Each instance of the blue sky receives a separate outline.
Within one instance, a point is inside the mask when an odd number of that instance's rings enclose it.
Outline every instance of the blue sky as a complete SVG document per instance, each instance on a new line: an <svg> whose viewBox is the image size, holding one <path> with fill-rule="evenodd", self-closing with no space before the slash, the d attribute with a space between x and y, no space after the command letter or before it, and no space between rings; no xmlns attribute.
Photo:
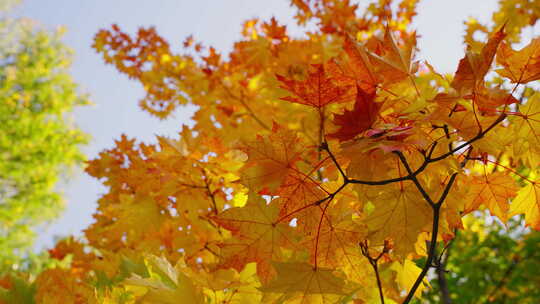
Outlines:
<svg viewBox="0 0 540 304"><path fill-rule="evenodd" d="M25 0L15 10L15 15L32 18L50 28L62 25L68 29L63 41L75 51L72 73L82 92L87 92L95 105L77 110L74 116L75 123L93 138L84 151L91 160L102 150L112 147L114 140L124 134L146 142L154 142L154 135L174 135L180 129L182 124L188 124L193 109L188 107L178 111L172 119L160 121L139 110L137 103L144 95L142 86L118 73L112 66L106 66L91 47L93 37L98 30L116 23L129 32L135 32L139 26L155 26L160 34L169 41L173 49L177 49L185 37L192 34L198 39L223 51L230 50L234 41L240 38L240 25L246 19L256 17L266 19L274 16L282 23L293 24L293 13L288 0ZM496 0L456 0L448 1L424 0L419 7L415 26L420 37L418 42L420 50L419 59L427 59L439 72L453 72L463 54L462 36L464 31L463 21L472 15L480 20L488 20L496 7ZM52 245L54 236L81 235L81 231L92 222L92 215L97 199L107 190L97 181L80 171L76 171L62 187L68 204L63 216L40 233L38 248Z"/></svg>

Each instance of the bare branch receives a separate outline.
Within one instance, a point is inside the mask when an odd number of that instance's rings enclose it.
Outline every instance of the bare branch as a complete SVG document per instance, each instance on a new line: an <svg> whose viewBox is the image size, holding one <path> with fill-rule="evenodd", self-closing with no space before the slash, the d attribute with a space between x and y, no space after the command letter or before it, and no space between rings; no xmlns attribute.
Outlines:
<svg viewBox="0 0 540 304"><path fill-rule="evenodd" d="M404 155L400 151L396 151L393 153L397 154L400 160L404 166L408 173L410 178L409 178L415 185L423 197L429 205L433 207L435 204L429 195L425 190L410 167Z"/></svg>
<svg viewBox="0 0 540 304"><path fill-rule="evenodd" d="M349 179L346 175L341 167L337 161L337 160L333 154L330 150L328 145L326 141L321 144L321 149L326 151L339 171L345 182L346 183L350 182L349 181Z"/></svg>

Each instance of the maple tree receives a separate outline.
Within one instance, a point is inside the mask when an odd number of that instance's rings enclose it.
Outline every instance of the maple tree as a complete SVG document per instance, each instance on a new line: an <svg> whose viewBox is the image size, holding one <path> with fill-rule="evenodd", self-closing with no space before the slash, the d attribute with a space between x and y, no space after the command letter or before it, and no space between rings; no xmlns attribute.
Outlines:
<svg viewBox="0 0 540 304"><path fill-rule="evenodd" d="M115 25L96 34L94 46L106 62L142 84L147 91L140 107L159 118L165 118L184 103L198 105L193 128L183 127L176 138L159 137L156 145L143 144L123 136L114 147L88 163L87 173L103 181L110 190L99 199L94 223L85 230L85 242L68 237L49 251L52 259L69 260L69 266L47 269L29 283L14 275L3 278L6 300L32 292L37 303L321 303L409 303L431 287L426 274L435 267L442 287L446 270L442 258L457 234L467 235L476 211L487 210L495 219L510 226L512 217L521 213L528 228L540 230L540 201L537 194L539 100L533 82L539 79L538 40L533 40L520 50L511 44L519 42L522 28L537 21L536 9L513 10L531 5L528 1L504 0L490 27L469 20L465 40L468 47L453 75L440 75L429 63L416 58L416 33L410 29L417 1L373 1L363 13L350 1L318 0L293 0L298 25L317 24L317 29L294 38L273 18L267 21L249 20L243 25L243 39L235 44L228 58L190 37L184 41L185 53L175 54L153 28L141 28L135 36L128 35ZM427 298L450 300L450 292L435 296L428 291ZM488 35L486 42L473 39L477 30ZM507 291L504 297L517 297Z"/></svg>

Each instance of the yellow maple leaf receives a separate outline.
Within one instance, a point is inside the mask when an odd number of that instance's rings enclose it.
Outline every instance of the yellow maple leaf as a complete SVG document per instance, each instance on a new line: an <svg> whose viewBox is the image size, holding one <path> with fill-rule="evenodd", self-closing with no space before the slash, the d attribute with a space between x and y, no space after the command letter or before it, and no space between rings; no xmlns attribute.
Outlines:
<svg viewBox="0 0 540 304"><path fill-rule="evenodd" d="M392 239L394 242L394 248L397 255L404 257L408 254L415 251L415 244L420 233L428 229L432 218L432 211L430 207L412 183L404 183L403 187L394 184L384 187L384 190L375 198L373 198L374 210L365 220L368 227L368 238L375 244L383 244L385 239Z"/></svg>
<svg viewBox="0 0 540 304"><path fill-rule="evenodd" d="M265 293L276 293L281 294L275 303L279 303L286 299L290 301L286 303L296 303L297 300L300 303L335 303L337 299L346 294L350 289L343 278L336 276L334 269L321 268L305 263L298 262L294 263L282 263L274 262L274 266L277 272L277 278L266 285L264 285L259 289Z"/></svg>
<svg viewBox="0 0 540 304"><path fill-rule="evenodd" d="M389 267L397 273L396 280L400 287L401 288L407 291L410 290L416 280L422 269L417 266L413 261L406 259L401 263L396 261ZM425 279L422 284L420 284L414 295L418 298L420 298L422 293L430 284Z"/></svg>
<svg viewBox="0 0 540 304"><path fill-rule="evenodd" d="M538 38L532 40L527 46L518 51L513 50L508 44L503 43L497 54L497 63L504 67L495 71L500 75L509 78L514 83L526 83L540 79L540 39Z"/></svg>
<svg viewBox="0 0 540 304"><path fill-rule="evenodd" d="M540 186L536 183L530 183L519 191L516 197L515 197L510 205L509 215L512 216L519 214L525 214L525 220L526 224L536 230L540 230Z"/></svg>
<svg viewBox="0 0 540 304"><path fill-rule="evenodd" d="M182 263L178 263L174 268L164 257L148 256L146 262L150 273L150 277L145 278L138 275L134 274L129 278L123 281L123 284L128 286L143 287L148 291L141 297L137 303L144 303L175 304L184 301L185 303L200 304L205 303L202 293L196 288L188 277L182 273Z"/></svg>

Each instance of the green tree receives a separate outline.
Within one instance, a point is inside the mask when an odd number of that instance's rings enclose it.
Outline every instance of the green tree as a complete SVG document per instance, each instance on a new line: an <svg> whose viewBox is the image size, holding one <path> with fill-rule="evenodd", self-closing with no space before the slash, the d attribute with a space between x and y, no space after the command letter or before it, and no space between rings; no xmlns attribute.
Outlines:
<svg viewBox="0 0 540 304"><path fill-rule="evenodd" d="M33 24L30 20L9 18L7 9L16 1L1 0L0 9L4 9L0 21L0 270L20 268L22 259L28 255L35 236L35 230L44 223L58 216L62 209L64 203L57 185L61 177L70 167L81 164L84 158L80 148L87 140L87 135L74 126L69 114L75 107L89 104L87 97L78 93L77 87L68 71L70 65L71 51L61 41L62 30L51 32Z"/></svg>
<svg viewBox="0 0 540 304"><path fill-rule="evenodd" d="M510 220L505 227L494 223L487 216L483 215L479 217L469 217L466 222L467 230L460 231L455 238L443 248L439 249L439 258L434 265L435 271L433 275L432 286L426 296L427 303L536 303L540 297L540 292L537 287L540 283L540 232L532 232L523 227L523 223L515 219Z"/></svg>

